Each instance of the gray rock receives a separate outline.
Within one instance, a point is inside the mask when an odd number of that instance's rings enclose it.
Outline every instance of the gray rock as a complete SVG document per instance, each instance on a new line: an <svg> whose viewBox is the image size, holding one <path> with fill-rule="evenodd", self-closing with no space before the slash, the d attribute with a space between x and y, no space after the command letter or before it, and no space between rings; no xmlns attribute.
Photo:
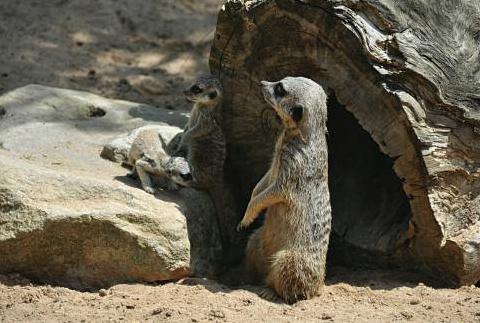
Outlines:
<svg viewBox="0 0 480 323"><path fill-rule="evenodd" d="M214 217L214 209L207 194L191 189L183 189L178 192L159 192L153 197L137 187L137 183L125 177L126 169L100 158L99 154L105 144L122 134L149 123L165 129L179 129L168 125L181 126L185 117L177 113L128 102L110 100L88 93L44 87L35 85L18 89L0 97L1 116L0 123L0 232L0 273L16 272L35 280L83 289L105 287L115 283L179 279L189 274L212 274L219 260L220 250ZM148 122L152 120L161 120L164 122Z"/></svg>

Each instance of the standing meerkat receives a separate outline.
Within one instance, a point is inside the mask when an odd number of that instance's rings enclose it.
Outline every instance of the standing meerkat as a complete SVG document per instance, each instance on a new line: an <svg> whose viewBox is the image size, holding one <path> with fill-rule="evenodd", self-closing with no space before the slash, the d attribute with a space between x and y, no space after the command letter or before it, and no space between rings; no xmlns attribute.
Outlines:
<svg viewBox="0 0 480 323"><path fill-rule="evenodd" d="M298 77L287 77L278 82L262 82L264 98L274 109L282 121L284 128L277 141L271 167L254 189L243 219L239 225L239 229L250 225L262 210L266 210L265 224L250 237L246 251L246 259L247 271L250 277L257 280L261 279L287 303L310 298L318 294L324 283L327 250L331 228L331 211L328 184L326 125L327 116L326 95L321 86L309 79ZM273 296L267 289L263 296Z"/></svg>
<svg viewBox="0 0 480 323"><path fill-rule="evenodd" d="M186 126L177 148L177 153L185 152L192 171L193 179L193 186L208 191L214 203L222 242L222 246L225 256L224 263L228 264L234 260L235 255L233 243L237 241L238 234L235 229L238 218L235 214L226 210L226 200L232 203L230 195L226 194L224 182L224 165L226 157L226 143L222 127L223 115L222 101L223 97L223 91L220 81L212 75L201 75L184 93L187 100L194 103L189 121Z"/></svg>
<svg viewBox="0 0 480 323"><path fill-rule="evenodd" d="M167 181L167 188L170 190L176 190L179 186L190 186L192 181L192 176L189 165L185 159L181 157L171 157L165 152L163 143L156 129L144 129L139 132L133 141L129 151L127 164L132 167L132 175L137 174L141 182L143 188L147 193L154 194L155 191L152 184L151 175Z"/></svg>

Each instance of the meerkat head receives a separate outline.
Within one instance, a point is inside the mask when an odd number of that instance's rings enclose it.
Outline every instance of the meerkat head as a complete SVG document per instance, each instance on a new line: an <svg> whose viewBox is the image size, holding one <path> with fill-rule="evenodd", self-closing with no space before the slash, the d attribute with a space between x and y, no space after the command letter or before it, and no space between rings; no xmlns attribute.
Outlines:
<svg viewBox="0 0 480 323"><path fill-rule="evenodd" d="M188 163L185 158L179 157L170 157L165 166L165 170L170 179L177 183L183 186L191 186L193 179L190 167Z"/></svg>
<svg viewBox="0 0 480 323"><path fill-rule="evenodd" d="M222 96L222 87L220 81L215 77L211 75L200 75L195 81L189 88L184 91L184 94L187 100L191 102L198 103L203 106L209 106L216 105L221 100Z"/></svg>
<svg viewBox="0 0 480 323"><path fill-rule="evenodd" d="M300 135L304 134L305 127L317 127L325 124L327 111L326 106L326 96L322 87L313 81L309 79L301 77L287 77L277 82L261 81L264 99L273 107L285 126L287 130L298 130Z"/></svg>

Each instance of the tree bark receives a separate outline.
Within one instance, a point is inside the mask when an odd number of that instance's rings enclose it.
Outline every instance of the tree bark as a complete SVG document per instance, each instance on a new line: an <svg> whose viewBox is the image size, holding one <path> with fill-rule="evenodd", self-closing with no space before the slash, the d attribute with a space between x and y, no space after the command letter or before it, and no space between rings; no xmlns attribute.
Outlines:
<svg viewBox="0 0 480 323"><path fill-rule="evenodd" d="M344 246L332 251L332 257L341 252L356 255L361 251L374 256L369 258L425 264L456 284L471 284L480 280L480 59L480 0L435 1L431 0L267 0L245 1L227 1L220 14L210 60L212 72L220 76L225 88L225 129L228 146L227 172L238 190L239 202L246 206L252 188L268 168L280 125L273 112L263 100L259 88L259 80L276 81L288 75L306 76L318 82L330 93L329 107L330 185L333 206L334 244Z"/></svg>

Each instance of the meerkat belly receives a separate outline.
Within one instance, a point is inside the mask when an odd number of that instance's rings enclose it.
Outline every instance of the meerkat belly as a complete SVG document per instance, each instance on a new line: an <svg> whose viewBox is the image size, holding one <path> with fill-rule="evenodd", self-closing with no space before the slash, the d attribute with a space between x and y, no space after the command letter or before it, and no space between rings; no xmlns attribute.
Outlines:
<svg viewBox="0 0 480 323"><path fill-rule="evenodd" d="M220 178L215 178L215 176L223 176L223 168L226 152L225 141L222 133L217 131L211 133L206 137L202 138L198 138L192 143L188 153L188 160L192 168L192 174L195 180L200 183L207 182L214 180L220 180Z"/></svg>
<svg viewBox="0 0 480 323"><path fill-rule="evenodd" d="M288 225L286 217L291 212L287 205L283 204L279 204L268 208L266 211L263 234L264 250L265 253L269 258L277 252L287 247L292 237L292 233Z"/></svg>

